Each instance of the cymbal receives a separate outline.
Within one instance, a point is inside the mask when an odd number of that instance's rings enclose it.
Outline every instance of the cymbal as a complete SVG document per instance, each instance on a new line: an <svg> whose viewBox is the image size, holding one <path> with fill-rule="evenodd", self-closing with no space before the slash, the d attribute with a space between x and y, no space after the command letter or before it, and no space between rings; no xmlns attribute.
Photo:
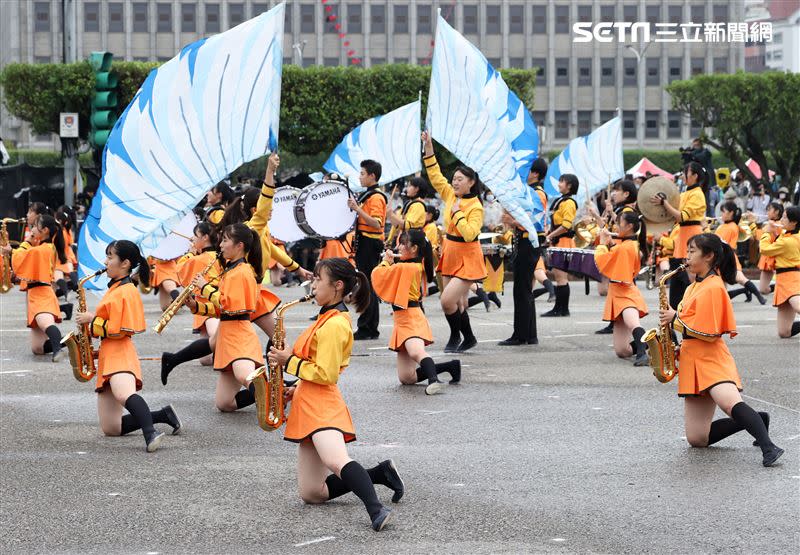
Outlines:
<svg viewBox="0 0 800 555"><path fill-rule="evenodd" d="M649 179L642 184L639 189L637 199L637 206L640 212L646 221L649 229L652 224L671 222L675 220L666 210L663 206L658 205L651 203L651 198L659 194L664 195L667 201L674 207L678 207L680 199L680 194L676 185L664 176L656 176Z"/></svg>

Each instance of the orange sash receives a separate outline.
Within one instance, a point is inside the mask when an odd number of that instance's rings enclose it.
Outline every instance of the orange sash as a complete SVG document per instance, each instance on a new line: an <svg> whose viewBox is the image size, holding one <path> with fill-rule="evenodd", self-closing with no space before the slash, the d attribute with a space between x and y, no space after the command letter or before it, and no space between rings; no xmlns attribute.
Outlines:
<svg viewBox="0 0 800 555"><path fill-rule="evenodd" d="M331 309L323 313L318 315L317 320L298 337L294 344L293 351L294 356L304 360L309 360L311 345L317 330L326 322L331 318L341 313L336 309Z"/></svg>

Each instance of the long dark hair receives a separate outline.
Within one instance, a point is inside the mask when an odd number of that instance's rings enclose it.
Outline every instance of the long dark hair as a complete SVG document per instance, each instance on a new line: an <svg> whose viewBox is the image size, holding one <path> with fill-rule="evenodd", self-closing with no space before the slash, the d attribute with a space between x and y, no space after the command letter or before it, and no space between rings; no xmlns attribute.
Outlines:
<svg viewBox="0 0 800 555"><path fill-rule="evenodd" d="M38 216L37 225L43 228L48 229L49 233L49 239L43 242L50 242L55 246L59 262L63 264L67 262L67 259L65 249L65 242L60 226L54 217L46 214Z"/></svg>
<svg viewBox="0 0 800 555"><path fill-rule="evenodd" d="M228 238L234 242L243 244L247 262L251 265L256 275L256 281L260 284L263 278L262 257L261 243L260 238L256 232L242 223L237 223L225 227L222 235Z"/></svg>
<svg viewBox="0 0 800 555"><path fill-rule="evenodd" d="M227 205L229 203L234 200L235 194L233 190L229 184L224 181L221 181L215 185L212 189L215 193L220 193L222 196L222 203Z"/></svg>
<svg viewBox="0 0 800 555"><path fill-rule="evenodd" d="M408 183L413 186L417 187L419 193L414 198L418 199L422 199L428 197L431 192L431 187L426 179L422 177L417 177L415 176L410 179Z"/></svg>
<svg viewBox="0 0 800 555"><path fill-rule="evenodd" d="M724 281L731 285L735 284L737 271L735 260L736 255L731 247L720 239L716 234L710 233L704 233L694 236L689 239L687 244L692 244L701 251L703 255L713 254L711 265L711 270L717 270Z"/></svg>
<svg viewBox="0 0 800 555"><path fill-rule="evenodd" d="M148 287L150 284L150 266L142 255L137 245L129 240L117 240L110 243L106 249L106 254L116 254L120 261L126 260L130 261L130 273L136 273L139 283L143 287Z"/></svg>
<svg viewBox="0 0 800 555"><path fill-rule="evenodd" d="M627 204L636 203L638 195L637 188L634 182L625 179L615 182L612 186L612 190L616 190L628 193L628 198L621 204Z"/></svg>
<svg viewBox="0 0 800 555"><path fill-rule="evenodd" d="M35 213L39 215L49 215L50 211L46 204L39 201L35 201L30 203L29 207L29 211L33 211Z"/></svg>
<svg viewBox="0 0 800 555"><path fill-rule="evenodd" d="M343 298L352 292L352 301L355 307L357 313L361 313L366 309L370 301L370 285L367 277L363 272L356 270L348 260L344 258L337 257L322 260L317 263L314 270L314 275L320 277L323 269L327 270L331 281L342 281L344 285Z"/></svg>
<svg viewBox="0 0 800 555"><path fill-rule="evenodd" d="M463 165L459 165L454 169L454 173L457 171L469 179L473 180L474 182L470 190L470 194L475 194L479 199L484 189L484 186L479 177L477 172L471 168L467 166Z"/></svg>
<svg viewBox="0 0 800 555"><path fill-rule="evenodd" d="M259 189L255 188L249 188L242 194L237 196L230 205L226 208L223 216L218 225L220 229L224 229L230 225L250 220L252 214L252 210L256 207L261 194Z"/></svg>
<svg viewBox="0 0 800 555"><path fill-rule="evenodd" d="M795 223L800 223L800 207L796 206L786 207L786 215L788 220Z"/></svg>
<svg viewBox="0 0 800 555"><path fill-rule="evenodd" d="M435 276L435 271L433 265L433 252L432 247L425 234L421 229L409 229L402 232L398 240L409 246L416 246L423 265L426 281L431 281Z"/></svg>
<svg viewBox="0 0 800 555"><path fill-rule="evenodd" d="M75 213L71 206L63 205L56 210L55 217L62 228L67 230L71 232L75 226Z"/></svg>
<svg viewBox="0 0 800 555"><path fill-rule="evenodd" d="M768 208L770 208L774 210L778 213L778 218L781 218L783 216L784 208L783 204L774 201L769 203Z"/></svg>
<svg viewBox="0 0 800 555"><path fill-rule="evenodd" d="M696 161L692 161L685 165L684 172L685 176L690 169L692 173L697 175L698 182L701 186L704 193L707 193L709 177L706 169L703 165Z"/></svg>
<svg viewBox="0 0 800 555"><path fill-rule="evenodd" d="M742 214L741 208L733 201L725 201L720 207L720 209L733 214L733 218L732 221L737 224L740 222Z"/></svg>
<svg viewBox="0 0 800 555"><path fill-rule="evenodd" d="M623 221L632 226L633 233L637 235L640 254L640 259L643 261L649 258L646 225L644 220L641 215L633 211L627 211L620 214L620 220Z"/></svg>
<svg viewBox="0 0 800 555"><path fill-rule="evenodd" d="M214 248L218 250L218 246L219 242L216 227L206 221L204 221L199 223L194 227L193 232L195 234L199 233L202 235L206 235L209 237L209 241Z"/></svg>

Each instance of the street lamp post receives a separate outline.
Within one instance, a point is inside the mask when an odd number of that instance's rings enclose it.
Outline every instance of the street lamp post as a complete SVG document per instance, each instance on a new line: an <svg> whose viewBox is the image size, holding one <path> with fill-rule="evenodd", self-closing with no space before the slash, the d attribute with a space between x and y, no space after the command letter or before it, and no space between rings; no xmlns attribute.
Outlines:
<svg viewBox="0 0 800 555"><path fill-rule="evenodd" d="M626 45L626 49L629 49L636 56L637 62L637 77L638 99L637 122L637 134L639 147L642 148L644 139L645 129L644 120L645 88L645 76L643 72L643 63L645 59L647 50L651 43L649 42L642 47L641 44L638 49L630 45Z"/></svg>
<svg viewBox="0 0 800 555"><path fill-rule="evenodd" d="M297 63L298 67L303 67L303 50L307 43L307 40L304 39L299 42L292 44L292 47L295 52L297 56Z"/></svg>

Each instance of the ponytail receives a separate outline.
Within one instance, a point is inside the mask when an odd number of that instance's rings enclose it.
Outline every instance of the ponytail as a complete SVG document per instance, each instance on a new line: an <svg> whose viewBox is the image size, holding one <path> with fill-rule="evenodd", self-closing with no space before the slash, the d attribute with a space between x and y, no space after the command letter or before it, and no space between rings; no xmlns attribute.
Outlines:
<svg viewBox="0 0 800 555"><path fill-rule="evenodd" d="M724 282L732 285L736 283L736 276L737 272L736 261L736 255L732 248L715 234L711 233L702 233L689 239L688 244L692 244L700 250L703 255L713 254L711 265L711 270L717 270Z"/></svg>
<svg viewBox="0 0 800 555"><path fill-rule="evenodd" d="M58 223L55 218L46 214L44 215L40 215L37 222L39 226L48 229L49 233L49 241L55 246L59 262L63 264L67 262L65 242L62 232L61 227Z"/></svg>
<svg viewBox="0 0 800 555"><path fill-rule="evenodd" d="M741 219L742 213L741 208L733 201L725 201L720 207L720 209L733 214L733 218L732 221L737 224L739 224Z"/></svg>
<svg viewBox="0 0 800 555"><path fill-rule="evenodd" d="M233 224L248 221L251 217L253 210L256 206L261 194L259 189L255 188L249 188L242 194L235 197L225 210L224 214L219 223L219 229L224 229Z"/></svg>
<svg viewBox="0 0 800 555"><path fill-rule="evenodd" d="M136 274L140 287L148 287L150 284L150 266L145 257L143 257L137 245L129 240L118 240L110 243L106 249L106 254L116 254L120 261L128 260L130 263L130 274Z"/></svg>
<svg viewBox="0 0 800 555"><path fill-rule="evenodd" d="M689 170L698 177L698 182L701 186L704 193L707 193L708 187L709 177L706 169L703 165L696 161L691 161L685 166L684 173L685 173Z"/></svg>
<svg viewBox="0 0 800 555"><path fill-rule="evenodd" d="M332 282L338 281L342 281L344 285L343 294L343 298L350 294L357 313L363 313L370 303L371 289L369 281L367 277L363 272L356 270L348 260L344 258L329 258L320 261L315 265L314 276L320 277L322 269L326 269Z"/></svg>

